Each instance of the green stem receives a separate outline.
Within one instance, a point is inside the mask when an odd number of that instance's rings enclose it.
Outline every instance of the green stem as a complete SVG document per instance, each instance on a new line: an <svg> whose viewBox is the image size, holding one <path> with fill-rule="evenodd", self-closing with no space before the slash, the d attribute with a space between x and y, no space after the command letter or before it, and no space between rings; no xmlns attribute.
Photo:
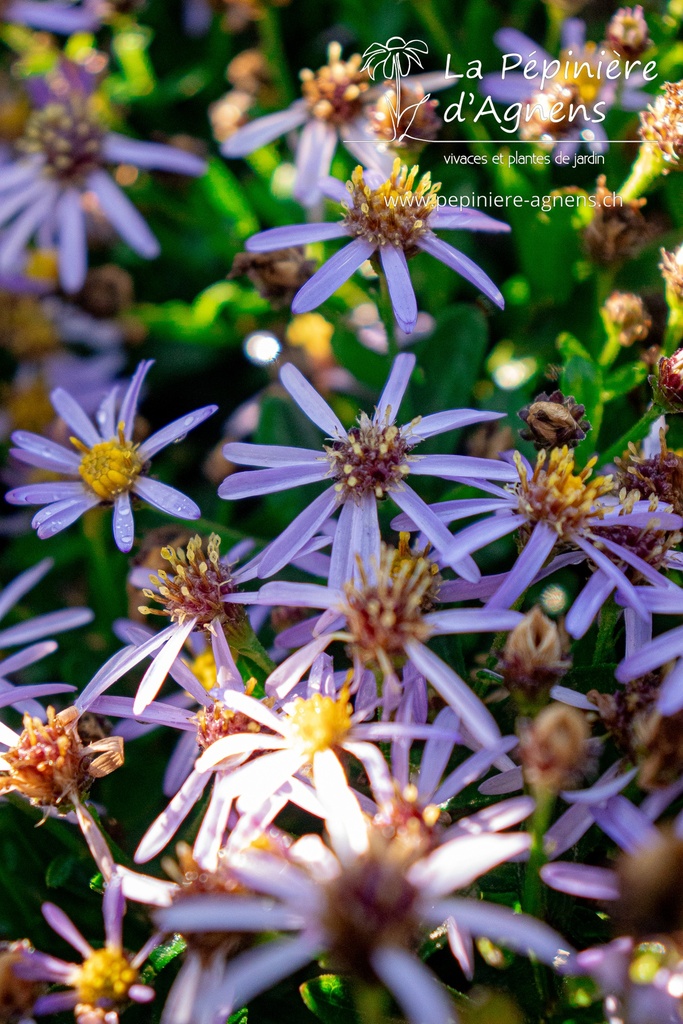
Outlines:
<svg viewBox="0 0 683 1024"><path fill-rule="evenodd" d="M641 440L646 436L651 425L662 414L662 410L656 406L650 406L646 411L638 422L628 431L624 434L603 454L601 462L605 464L613 461L615 457L620 456L627 450L630 443L636 443Z"/></svg>
<svg viewBox="0 0 683 1024"><path fill-rule="evenodd" d="M634 201L648 191L661 175L663 166L663 159L661 151L657 145L653 143L644 142L640 147L639 154L626 181L618 193L625 203Z"/></svg>
<svg viewBox="0 0 683 1024"><path fill-rule="evenodd" d="M670 305L669 313L664 338L663 352L664 356L669 357L680 347L683 342L683 306L678 305Z"/></svg>
<svg viewBox="0 0 683 1024"><path fill-rule="evenodd" d="M445 60L450 54L451 58L455 57L458 63L462 63L454 50L451 37L452 33L446 29L437 10L433 0L410 0L414 13L417 18L428 32L433 41L438 52ZM451 70L455 70L456 65L452 64Z"/></svg>
<svg viewBox="0 0 683 1024"><path fill-rule="evenodd" d="M282 38L280 21L277 11L269 4L265 4L262 16L258 21L258 25L262 50L269 66L274 73L276 83L279 89L284 104L291 103L295 97L289 74L288 63Z"/></svg>
<svg viewBox="0 0 683 1024"><path fill-rule="evenodd" d="M548 8L549 23L546 38L545 48L550 54L554 54L559 47L561 42L561 35L562 25L566 17L565 13L560 7L549 3Z"/></svg>
<svg viewBox="0 0 683 1024"><path fill-rule="evenodd" d="M598 359L598 364L605 369L611 367L622 349L619 338L620 334L619 330L611 327L608 330L608 335L602 350Z"/></svg>
<svg viewBox="0 0 683 1024"><path fill-rule="evenodd" d="M615 630L621 614L622 609L618 607L613 597L610 597L601 610L600 615L599 626L593 660L593 665L604 664L610 660L610 656L614 656L614 646Z"/></svg>
<svg viewBox="0 0 683 1024"><path fill-rule="evenodd" d="M540 875L540 870L547 860L544 844L545 834L549 826L555 802L555 793L545 789L538 789L534 794L536 805L531 824L531 844L527 866L522 897L522 908L525 913L543 919L543 887Z"/></svg>

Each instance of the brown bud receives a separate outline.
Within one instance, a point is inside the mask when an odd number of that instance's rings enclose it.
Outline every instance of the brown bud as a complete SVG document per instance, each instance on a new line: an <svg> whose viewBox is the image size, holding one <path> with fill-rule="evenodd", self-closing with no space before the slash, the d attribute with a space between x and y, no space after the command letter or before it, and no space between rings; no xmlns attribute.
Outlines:
<svg viewBox="0 0 683 1024"><path fill-rule="evenodd" d="M624 488L628 491L638 490L644 499L656 497L666 504L671 504L677 514L683 514L683 458L667 447L666 440L666 430L661 430L660 435L660 452L649 459L640 455L632 443L624 457L615 459L618 469L618 479L620 488Z"/></svg>
<svg viewBox="0 0 683 1024"><path fill-rule="evenodd" d="M106 776L123 764L123 741L120 736L106 737L84 745L78 731L79 712L74 706L56 714L52 707L48 707L46 723L25 713L23 722L24 728L16 745L3 753L2 758L9 768L0 772L0 793L19 792L35 805L67 807L77 801L89 788L93 779Z"/></svg>
<svg viewBox="0 0 683 1024"><path fill-rule="evenodd" d="M656 702L660 685L660 675L656 672L629 682L612 693L602 693L596 690L589 691L586 696L595 706L602 723L610 734L617 747L635 763L638 756L637 752L642 726L649 720Z"/></svg>
<svg viewBox="0 0 683 1024"><path fill-rule="evenodd" d="M264 54L258 49L253 48L244 50L235 56L227 66L226 76L231 85L240 92L247 93L257 97L266 88L272 84L272 74Z"/></svg>
<svg viewBox="0 0 683 1024"><path fill-rule="evenodd" d="M0 942L0 1022L10 1024L30 1019L34 1003L45 987L42 983L21 978L16 975L14 968L22 959L22 955L30 953L32 948L27 939L13 942Z"/></svg>
<svg viewBox="0 0 683 1024"><path fill-rule="evenodd" d="M209 106L208 113L213 135L217 142L222 143L226 141L241 127L247 123L249 110L255 103L252 93L239 90L231 90Z"/></svg>
<svg viewBox="0 0 683 1024"><path fill-rule="evenodd" d="M76 302L92 316L103 319L116 317L129 308L134 300L133 280L130 274L117 265L108 264L89 269L83 287L75 298Z"/></svg>
<svg viewBox="0 0 683 1024"><path fill-rule="evenodd" d="M663 92L640 114L641 122L640 135L644 141L654 143L659 149L669 169L683 170L683 163L680 158L683 154L683 80L675 83L668 82L663 85Z"/></svg>
<svg viewBox="0 0 683 1024"><path fill-rule="evenodd" d="M397 127L394 123L393 112L396 108L396 92L391 89L384 93L370 109L367 116L373 133L377 139L390 142L401 141L406 146L415 145L414 140L409 138L401 140L401 134L405 132L417 139L430 141L436 138L443 122L435 112L439 101L425 98L425 90L418 86L413 88L401 88L401 118Z"/></svg>
<svg viewBox="0 0 683 1024"><path fill-rule="evenodd" d="M666 284L667 294L673 301L683 305L683 245L673 252L668 252L663 249L661 250L662 260L660 267Z"/></svg>
<svg viewBox="0 0 683 1024"><path fill-rule="evenodd" d="M653 710L651 714L639 724L637 737L641 755L640 762L639 784L643 789L650 790L665 787L673 783L680 777L683 770L683 711L667 717Z"/></svg>
<svg viewBox="0 0 683 1024"><path fill-rule="evenodd" d="M630 935L640 941L649 937L674 935L683 929L683 887L680 880L683 876L683 840L671 833L660 832L657 840L643 845L634 853L621 855L617 862L616 869L619 880L620 895L611 910L616 933L620 935Z"/></svg>
<svg viewBox="0 0 683 1024"><path fill-rule="evenodd" d="M618 292L614 291L607 299L602 310L602 314L607 330L618 329L618 343L624 347L629 347L637 341L642 341L648 336L652 323L642 299L637 294Z"/></svg>
<svg viewBox="0 0 683 1024"><path fill-rule="evenodd" d="M258 254L243 252L237 254L227 279L232 279L246 275L262 297L270 302L274 308L280 308L290 305L294 294L312 275L315 269L314 262L306 259L302 248L292 247L269 253Z"/></svg>
<svg viewBox="0 0 683 1024"><path fill-rule="evenodd" d="M588 766L590 757L589 739L590 733L586 717L576 708L559 703L553 703L542 710L534 720L523 729L519 751L525 777L531 788L555 792L575 786L584 774Z"/></svg>
<svg viewBox="0 0 683 1024"><path fill-rule="evenodd" d="M638 59L652 44L649 35L648 27L641 4L633 8L627 7L619 9L612 18L607 27L606 34L606 42L622 57L628 60Z"/></svg>
<svg viewBox="0 0 683 1024"><path fill-rule="evenodd" d="M538 395L532 403L521 410L518 415L528 425L519 433L522 438L533 442L537 450L565 446L574 447L584 440L591 426L588 420L584 418L585 407L578 404L572 396L565 396L558 390L549 395L544 392Z"/></svg>
<svg viewBox="0 0 683 1024"><path fill-rule="evenodd" d="M610 264L633 258L651 238L652 231L641 210L647 201L642 198L626 202L606 188L606 178L602 174L598 179L595 195L597 202L592 219L584 231L583 240L589 257L595 262L602 264Z"/></svg>
<svg viewBox="0 0 683 1024"><path fill-rule="evenodd" d="M562 639L557 625L544 614L536 605L509 634L500 661L499 668L509 689L530 697L545 693L560 678L568 671L571 663L563 658Z"/></svg>

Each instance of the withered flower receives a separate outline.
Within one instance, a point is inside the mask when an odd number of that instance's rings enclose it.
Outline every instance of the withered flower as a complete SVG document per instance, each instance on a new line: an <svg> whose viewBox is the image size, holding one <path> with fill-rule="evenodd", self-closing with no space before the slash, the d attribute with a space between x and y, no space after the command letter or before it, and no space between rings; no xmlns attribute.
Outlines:
<svg viewBox="0 0 683 1024"><path fill-rule="evenodd" d="M521 123L519 136L526 141L558 141L576 129L573 113L582 102L579 87L574 83L555 81L543 90L534 91L528 101L528 105L531 109L531 117Z"/></svg>
<svg viewBox="0 0 683 1024"><path fill-rule="evenodd" d="M594 262L607 265L633 258L651 238L652 231L642 212L642 208L646 203L645 198L622 199L606 188L606 177L602 175L598 178L595 196L597 201L592 220L584 230L583 241L589 256Z"/></svg>
<svg viewBox="0 0 683 1024"><path fill-rule="evenodd" d="M683 170L683 164L680 159L683 154L683 80L675 83L667 82L663 84L662 91L640 116L641 120L640 135L644 142L654 144L658 149L665 166L661 169L661 173L666 173L670 170Z"/></svg>
<svg viewBox="0 0 683 1024"><path fill-rule="evenodd" d="M635 852L621 855L616 866L621 896L610 909L617 935L633 935L637 939L660 936L675 936L683 930L683 888L680 883L683 872L683 841L672 832L660 832L657 840L639 846Z"/></svg>
<svg viewBox="0 0 683 1024"><path fill-rule="evenodd" d="M562 637L556 624L545 615L536 605L509 634L498 667L509 689L526 698L533 698L544 695L570 668L571 662L563 657Z"/></svg>
<svg viewBox="0 0 683 1024"><path fill-rule="evenodd" d="M42 983L18 977L14 969L21 961L24 954L30 953L32 948L27 939L13 942L0 942L0 1023L5 1024L21 1023L29 1019L34 1003L45 987Z"/></svg>
<svg viewBox="0 0 683 1024"><path fill-rule="evenodd" d="M316 268L314 261L306 259L303 248L290 247L269 253L256 253L240 252L235 257L228 279L247 276L262 297L277 309L290 305L295 294L312 276Z"/></svg>
<svg viewBox="0 0 683 1024"><path fill-rule="evenodd" d="M589 726L585 715L576 708L558 702L545 707L533 721L524 728L521 737L519 751L526 781L532 789L555 793L576 786L589 767L591 758Z"/></svg>
<svg viewBox="0 0 683 1024"><path fill-rule="evenodd" d="M550 394L543 392L536 397L532 403L520 410L518 415L526 424L526 428L520 431L520 435L524 440L533 441L536 450L566 446L572 448L585 439L587 432L591 430L591 423L584 417L585 407L577 403L572 396L565 397L561 391L557 390Z"/></svg>
<svg viewBox="0 0 683 1024"><path fill-rule="evenodd" d="M669 305L683 305L683 245L673 252L669 252L663 249L661 251L662 261L660 267L666 286Z"/></svg>
<svg viewBox="0 0 683 1024"><path fill-rule="evenodd" d="M22 794L34 805L45 807L52 806L67 810L87 792L93 780L108 775L123 764L123 739L117 736L103 737L85 745L79 733L79 710L73 706L59 713L48 706L46 723L26 713L23 720L23 730L14 746L0 756L0 794L14 791Z"/></svg>
<svg viewBox="0 0 683 1024"><path fill-rule="evenodd" d="M672 356L660 358L657 377L652 376L648 379L652 385L656 402L669 412L680 413L683 408L683 348L679 348Z"/></svg>
<svg viewBox="0 0 683 1024"><path fill-rule="evenodd" d="M672 505L675 514L683 514L683 458L666 446L666 429L661 429L660 434L660 452L650 458L646 458L639 454L637 448L631 443L628 450L623 457L614 459L618 469L618 484L629 492L637 489L645 500L656 495L663 503Z"/></svg>
<svg viewBox="0 0 683 1024"><path fill-rule="evenodd" d="M653 324L641 297L635 294L615 291L609 297L602 308L602 316L608 335L614 333L622 347L629 347L637 341L642 341L646 339Z"/></svg>
<svg viewBox="0 0 683 1024"><path fill-rule="evenodd" d="M134 300L133 280L130 274L122 268L114 264L105 264L88 270L83 287L73 300L98 320L117 317L131 306Z"/></svg>

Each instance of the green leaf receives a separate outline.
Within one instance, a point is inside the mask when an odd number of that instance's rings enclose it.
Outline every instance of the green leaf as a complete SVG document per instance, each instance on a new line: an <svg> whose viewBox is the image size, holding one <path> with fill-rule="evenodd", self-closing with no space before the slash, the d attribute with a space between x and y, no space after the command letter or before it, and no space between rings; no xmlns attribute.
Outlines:
<svg viewBox="0 0 683 1024"><path fill-rule="evenodd" d="M564 332L558 336L556 344L557 348L561 355L564 362L568 362L573 357L579 357L592 362L590 353L577 338L568 332Z"/></svg>
<svg viewBox="0 0 683 1024"><path fill-rule="evenodd" d="M342 977L332 974L325 974L304 983L300 986L301 996L307 1008L326 1024L360 1024L349 988L348 982Z"/></svg>
<svg viewBox="0 0 683 1024"><path fill-rule="evenodd" d="M248 1018L248 1009L245 1006L230 1016L225 1024L247 1024Z"/></svg>
<svg viewBox="0 0 683 1024"><path fill-rule="evenodd" d="M186 950L186 941L179 935L175 935L172 939L154 948L149 955L148 960L157 974L176 958ZM239 1012L244 1012L246 1016L246 1010Z"/></svg>
<svg viewBox="0 0 683 1024"><path fill-rule="evenodd" d="M76 863L75 858L70 854L60 854L52 860L48 866L45 877L46 885L50 888L60 888L67 882L71 874Z"/></svg>
<svg viewBox="0 0 683 1024"><path fill-rule="evenodd" d="M607 403L630 392L646 380L648 369L645 363L639 361L627 365L620 368L608 376L602 395L602 402Z"/></svg>
<svg viewBox="0 0 683 1024"><path fill-rule="evenodd" d="M567 396L573 396L577 402L585 406L587 416L593 428L593 436L598 437L602 418L602 402L603 386L602 373L599 367L590 360L577 355L570 358L564 368L561 380L561 390Z"/></svg>

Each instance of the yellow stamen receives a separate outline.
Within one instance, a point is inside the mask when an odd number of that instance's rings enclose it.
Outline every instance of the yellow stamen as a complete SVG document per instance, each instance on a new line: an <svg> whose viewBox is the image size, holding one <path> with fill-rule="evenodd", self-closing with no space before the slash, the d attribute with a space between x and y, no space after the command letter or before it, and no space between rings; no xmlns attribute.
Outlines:
<svg viewBox="0 0 683 1024"><path fill-rule="evenodd" d="M317 694L308 699L296 698L288 715L295 744L310 758L316 753L326 750L341 742L351 727L352 706L349 702L349 692L346 684L340 692L338 699Z"/></svg>

